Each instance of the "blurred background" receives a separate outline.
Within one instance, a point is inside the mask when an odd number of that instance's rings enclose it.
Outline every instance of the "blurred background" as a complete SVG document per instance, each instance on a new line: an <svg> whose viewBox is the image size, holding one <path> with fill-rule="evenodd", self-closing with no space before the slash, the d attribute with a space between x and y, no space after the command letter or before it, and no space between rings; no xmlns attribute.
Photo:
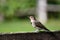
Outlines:
<svg viewBox="0 0 60 40"><path fill-rule="evenodd" d="M32 15L36 17L40 22L46 26L49 30L54 31L60 30L60 0L0 0L0 32L30 32L35 30L30 23L30 21L28 17L28 16Z"/></svg>

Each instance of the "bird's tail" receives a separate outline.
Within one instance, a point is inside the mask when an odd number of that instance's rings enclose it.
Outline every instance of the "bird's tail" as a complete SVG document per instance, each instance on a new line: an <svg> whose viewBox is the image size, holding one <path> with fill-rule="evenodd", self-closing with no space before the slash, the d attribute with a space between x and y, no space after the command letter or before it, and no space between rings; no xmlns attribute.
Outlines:
<svg viewBox="0 0 60 40"><path fill-rule="evenodd" d="M51 31L47 29L46 29L50 35L54 37L55 39L59 40L59 38Z"/></svg>

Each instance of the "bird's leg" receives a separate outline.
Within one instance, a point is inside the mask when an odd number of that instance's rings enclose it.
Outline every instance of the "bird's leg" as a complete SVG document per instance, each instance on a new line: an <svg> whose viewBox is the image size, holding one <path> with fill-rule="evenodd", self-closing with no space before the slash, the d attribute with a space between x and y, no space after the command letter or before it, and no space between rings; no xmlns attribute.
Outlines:
<svg viewBox="0 0 60 40"><path fill-rule="evenodd" d="M41 29L36 29L35 32L39 32L40 30Z"/></svg>

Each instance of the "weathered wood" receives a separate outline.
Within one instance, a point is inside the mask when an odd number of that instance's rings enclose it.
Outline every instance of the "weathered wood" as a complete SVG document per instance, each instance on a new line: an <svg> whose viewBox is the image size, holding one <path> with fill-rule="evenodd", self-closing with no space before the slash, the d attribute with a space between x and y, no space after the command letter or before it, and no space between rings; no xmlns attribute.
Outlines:
<svg viewBox="0 0 60 40"><path fill-rule="evenodd" d="M0 36L0 40L56 40L51 34L50 36L51 32L42 32L38 33L30 32L28 33L16 33L8 34L10 33L6 34L8 33L1 35ZM60 40L60 31L56 32L53 32L59 39ZM57 38L57 40L58 40L58 39Z"/></svg>
<svg viewBox="0 0 60 40"><path fill-rule="evenodd" d="M39 21L43 24L45 24L47 21L47 0L38 0L37 7L37 16Z"/></svg>
<svg viewBox="0 0 60 40"><path fill-rule="evenodd" d="M50 3L47 7L47 11L58 12L60 12L60 5L50 5Z"/></svg>

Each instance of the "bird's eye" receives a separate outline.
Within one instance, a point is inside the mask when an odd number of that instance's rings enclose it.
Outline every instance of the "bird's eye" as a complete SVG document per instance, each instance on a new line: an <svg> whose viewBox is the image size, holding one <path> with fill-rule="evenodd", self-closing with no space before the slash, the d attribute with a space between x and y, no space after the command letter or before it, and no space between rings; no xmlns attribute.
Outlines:
<svg viewBox="0 0 60 40"><path fill-rule="evenodd" d="M35 18L32 16L30 16L30 18Z"/></svg>
<svg viewBox="0 0 60 40"><path fill-rule="evenodd" d="M32 17L31 16L31 18L32 18Z"/></svg>

